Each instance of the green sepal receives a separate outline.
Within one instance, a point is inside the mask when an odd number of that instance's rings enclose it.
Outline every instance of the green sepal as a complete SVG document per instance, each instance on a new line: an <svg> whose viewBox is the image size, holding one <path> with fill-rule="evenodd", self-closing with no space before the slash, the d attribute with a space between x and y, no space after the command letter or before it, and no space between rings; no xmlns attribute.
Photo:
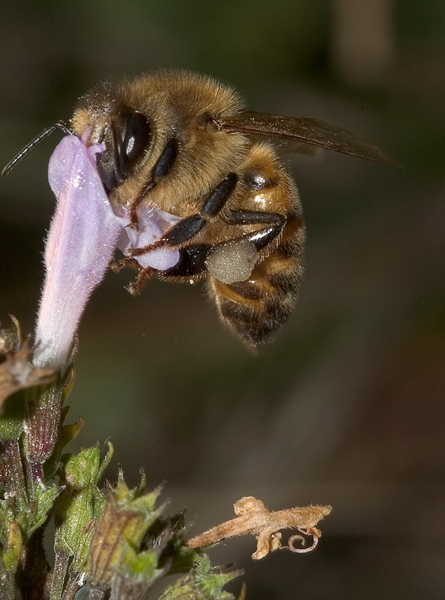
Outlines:
<svg viewBox="0 0 445 600"><path fill-rule="evenodd" d="M210 600L209 598L203 595L200 591L195 588L193 578L190 574L175 581L164 589L164 591L158 596L156 600L173 600L177 599L182 600Z"/></svg>
<svg viewBox="0 0 445 600"><path fill-rule="evenodd" d="M28 394L22 392L44 385L48 384L57 378L57 371L52 368L35 368L31 362L32 350L30 340L26 339L22 342L19 321L12 315L13 327L8 330L0 329L0 411L2 415L0 422L0 441L17 440L23 431L23 420L27 415Z"/></svg>
<svg viewBox="0 0 445 600"><path fill-rule="evenodd" d="M158 564L159 554L157 550L142 552L138 552L127 542L123 542L122 547L119 564L114 567L114 570L123 577L128 578L137 583L143 584L147 586L151 586L155 580L164 574L164 570L158 568Z"/></svg>
<svg viewBox="0 0 445 600"><path fill-rule="evenodd" d="M105 496L97 486L103 472L103 466L108 464L111 459L113 451L110 443L109 450L101 465L100 458L100 451L98 446L82 450L78 455L68 455L64 457L65 467L64 477L66 482L66 487L56 505L55 520L57 527L55 545L56 552L62 552L73 559L72 566L73 571L86 572L88 567L90 543L94 533L94 526L102 512L105 504Z"/></svg>
<svg viewBox="0 0 445 600"><path fill-rule="evenodd" d="M44 524L48 516L54 505L55 501L64 488L56 485L46 488L40 485L36 485L34 493L35 505L35 511L29 511L29 518L27 520L27 525L24 531L28 538L41 526Z"/></svg>
<svg viewBox="0 0 445 600"><path fill-rule="evenodd" d="M175 574L184 573L199 566L201 555L194 550L186 547L181 540L174 539L171 544L174 550L174 556L171 562L171 565L169 569L169 574Z"/></svg>
<svg viewBox="0 0 445 600"><path fill-rule="evenodd" d="M222 589L228 582L242 574L240 570L223 573L219 567L213 568L210 565L210 558L206 555L199 555L199 564L196 568L191 570L189 574L177 580L166 588L158 597L157 600L234 600L234 595Z"/></svg>
<svg viewBox="0 0 445 600"><path fill-rule="evenodd" d="M204 554L200 557L200 566L195 570L194 577L195 587L205 594L205 595L218 600L233 599L233 595L231 593L227 592L222 589L226 584L238 576L242 575L243 571L239 570L231 571L223 573L221 569L217 567L212 567L208 555Z"/></svg>
<svg viewBox="0 0 445 600"><path fill-rule="evenodd" d="M168 575L181 574L186 573L200 565L201 557L196 550L188 548L184 543L184 533L187 529L185 523L185 510L171 516L160 517L155 525L148 533L144 541L147 546L156 547L163 546L160 565L168 564Z"/></svg>
<svg viewBox="0 0 445 600"><path fill-rule="evenodd" d="M152 492L141 496L141 485L134 489L129 489L120 471L117 486L107 491L104 509L97 523L90 549L90 570L88 583L94 586L104 586L117 584L119 577L130 585L134 584L146 587L145 580L141 581L144 576L150 583L153 577L158 577L164 570L158 567L159 554L162 549L158 546L152 548L141 544L148 530L159 518L162 508L156 508L156 501L162 489L158 488ZM146 575L142 575L144 567L148 568Z"/></svg>
<svg viewBox="0 0 445 600"><path fill-rule="evenodd" d="M118 483L113 493L113 496L117 511L130 511L137 514L138 518L130 521L123 532L125 538L133 547L138 548L145 534L151 525L158 519L162 512L162 507L156 509L156 502L162 490L161 485L150 493L143 495L139 495L140 486L130 490L125 483L120 473Z"/></svg>
<svg viewBox="0 0 445 600"><path fill-rule="evenodd" d="M7 508L6 501L0 501L0 519L2 526L0 536L0 541L4 543L7 530L15 521L20 528L25 539L28 540L35 531L44 524L47 519L56 499L64 488L54 485L48 488L38 485L34 489L34 499L30 502L26 501L21 495L16 498L16 505L12 508Z"/></svg>
<svg viewBox="0 0 445 600"><path fill-rule="evenodd" d="M1 556L5 570L9 573L14 573L18 566L21 555L23 541L20 527L16 521L12 521L9 526Z"/></svg>
<svg viewBox="0 0 445 600"><path fill-rule="evenodd" d="M11 440L18 440L23 432L24 428L24 421L28 413L27 406L27 394L26 389L15 393L7 398L4 405L0 420L0 442L5 442Z"/></svg>
<svg viewBox="0 0 445 600"><path fill-rule="evenodd" d="M6 506L6 501L4 500L0 500L0 543L3 543L5 538L5 528L4 528L7 511Z"/></svg>
<svg viewBox="0 0 445 600"><path fill-rule="evenodd" d="M65 446L77 436L84 424L84 420L81 416L75 423L67 425L62 425L65 419L69 409L69 406L64 406L61 410L61 425L58 438L51 456L44 464L44 472L46 480L52 479L60 466L62 452ZM64 393L66 397L71 386L69 381Z"/></svg>

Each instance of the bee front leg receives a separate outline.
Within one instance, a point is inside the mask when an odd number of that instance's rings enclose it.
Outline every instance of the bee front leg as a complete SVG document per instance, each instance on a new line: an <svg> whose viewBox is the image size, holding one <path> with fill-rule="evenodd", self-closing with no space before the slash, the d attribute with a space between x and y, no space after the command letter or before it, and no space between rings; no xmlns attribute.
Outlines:
<svg viewBox="0 0 445 600"><path fill-rule="evenodd" d="M238 177L236 173L229 173L212 191L207 197L199 214L195 214L185 218L180 221L170 229L155 243L145 247L132 249L130 253L132 257L141 255L160 247L165 246L174 246L182 244L191 239L204 227L208 220L216 216L222 209L228 201L236 186L238 181Z"/></svg>
<svg viewBox="0 0 445 600"><path fill-rule="evenodd" d="M149 179L138 195L136 196L128 206L131 222L133 226L137 226L137 207L146 195L154 189L160 180L166 177L170 173L177 158L179 143L177 139L171 137L167 142L161 154L152 171Z"/></svg>
<svg viewBox="0 0 445 600"><path fill-rule="evenodd" d="M124 257L124 258L112 261L109 266L112 271L116 272L120 272L123 268L130 267L138 271L137 277L135 281L129 284L126 288L129 293L133 295L139 295L146 280L150 278L154 275L155 271L154 269L150 267L142 268L137 261L133 258Z"/></svg>
<svg viewBox="0 0 445 600"><path fill-rule="evenodd" d="M140 266L138 262L133 258L124 257L124 258L117 260L112 260L109 265L109 267L112 271L116 273L120 272L123 268L130 267L139 270Z"/></svg>
<svg viewBox="0 0 445 600"><path fill-rule="evenodd" d="M131 295L135 296L140 294L145 281L153 276L156 270L150 267L146 267L141 269L138 274L136 280L128 285L126 289Z"/></svg>

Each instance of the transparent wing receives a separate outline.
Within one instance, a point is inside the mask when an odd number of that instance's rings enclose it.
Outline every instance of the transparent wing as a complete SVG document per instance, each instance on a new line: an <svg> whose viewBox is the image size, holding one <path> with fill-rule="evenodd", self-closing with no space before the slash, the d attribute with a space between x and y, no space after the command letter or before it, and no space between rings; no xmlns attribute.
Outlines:
<svg viewBox="0 0 445 600"><path fill-rule="evenodd" d="M248 135L280 140L287 140L295 144L286 145L291 151L304 152L304 147L299 144L316 146L333 151L353 156L401 167L400 163L395 160L375 146L370 144L354 134L342 128L316 119L291 117L248 111L244 111L232 117L220 117L214 120L216 126L220 129L226 131L237 131Z"/></svg>

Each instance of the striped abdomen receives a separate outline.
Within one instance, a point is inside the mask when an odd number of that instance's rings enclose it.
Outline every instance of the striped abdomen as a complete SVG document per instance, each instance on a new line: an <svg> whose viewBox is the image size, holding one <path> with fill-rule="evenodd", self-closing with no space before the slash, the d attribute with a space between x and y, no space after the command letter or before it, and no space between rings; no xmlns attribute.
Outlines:
<svg viewBox="0 0 445 600"><path fill-rule="evenodd" d="M303 256L305 235L300 203L295 186L289 175L278 161L274 152L262 145L255 147L247 158L242 168L241 175L246 187L246 195L244 204L248 209L261 207L265 212L275 212L284 216L285 220L281 233L273 242L260 253L259 260L248 280L234 283L226 284L210 276L210 284L222 321L249 345L254 346L270 342L288 318L296 302L299 285L303 270Z"/></svg>

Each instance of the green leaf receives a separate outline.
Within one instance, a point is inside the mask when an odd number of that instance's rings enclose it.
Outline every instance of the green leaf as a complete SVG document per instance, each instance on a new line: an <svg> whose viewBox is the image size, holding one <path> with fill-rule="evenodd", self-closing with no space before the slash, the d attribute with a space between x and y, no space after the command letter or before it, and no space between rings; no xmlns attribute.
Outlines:
<svg viewBox="0 0 445 600"><path fill-rule="evenodd" d="M38 484L35 489L35 494L36 510L29 521L28 528L25 530L28 537L41 526L43 525L47 518L49 513L53 507L55 501L63 489L55 485L48 488L46 488Z"/></svg>

